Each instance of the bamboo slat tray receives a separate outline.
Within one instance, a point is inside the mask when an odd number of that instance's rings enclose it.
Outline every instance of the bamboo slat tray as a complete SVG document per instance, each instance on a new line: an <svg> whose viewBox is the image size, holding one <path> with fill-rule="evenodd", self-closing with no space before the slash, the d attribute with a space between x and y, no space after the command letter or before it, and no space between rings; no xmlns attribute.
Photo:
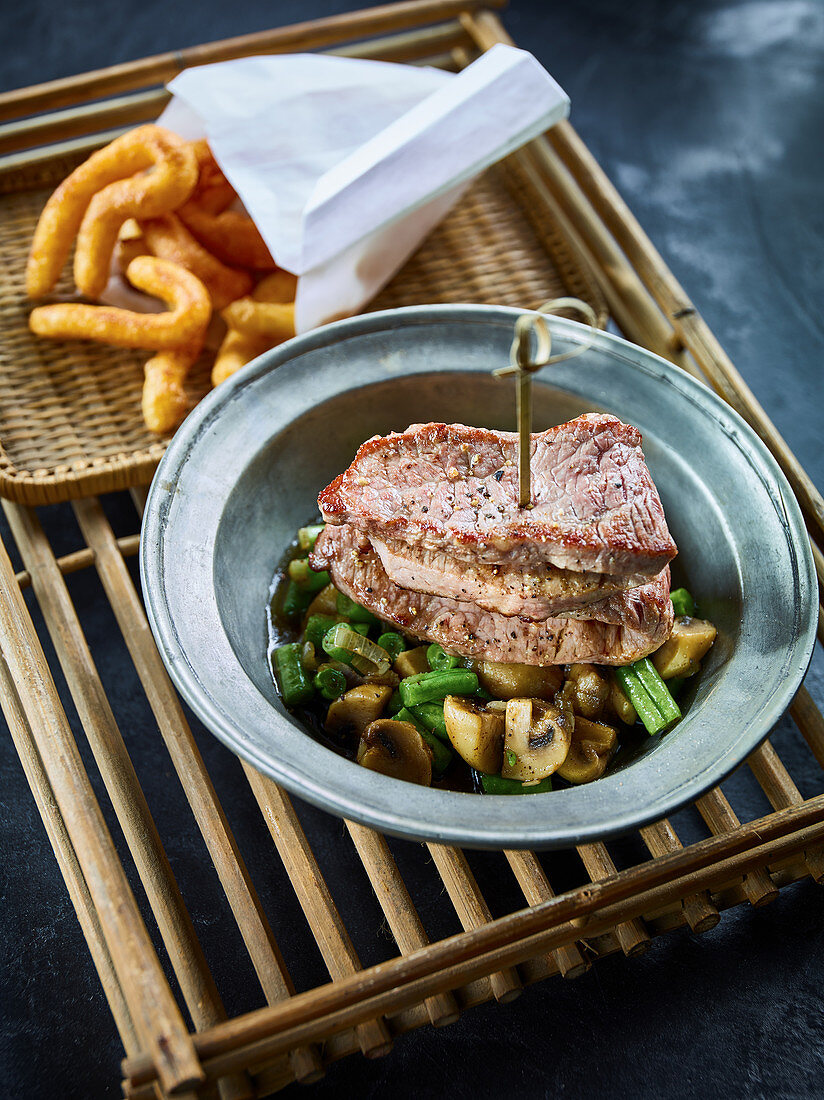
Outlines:
<svg viewBox="0 0 824 1100"><path fill-rule="evenodd" d="M805 800L769 741L747 763L773 812L743 823L725 793L715 788L695 804L706 834L684 846L668 820L646 827L632 840L634 855L619 872L606 846L597 842L568 853L564 886L555 896L543 861L532 853L504 852L489 856L497 880L511 872L521 897L505 915L492 919L482 882L461 850L403 845L350 822L322 838L340 860L363 866L346 890L372 890L395 943L392 958L363 968L292 801L274 784L246 766L248 783L331 979L296 993L280 943L286 930L266 914L233 837L231 820L249 812L249 804L222 806L148 629L126 558L136 552L137 534L116 538L99 500L89 495L95 473L68 471L83 546L58 558L34 509L6 499L3 506L26 570L15 575L7 551L0 546L0 688L2 707L124 1044L124 1094L135 1099L170 1095L240 1097L267 1096L294 1080L311 1081L348 1053L387 1054L396 1035L424 1025L445 1025L477 1003L515 998L529 982L578 975L609 953L640 954L655 937L684 926L707 932L730 905L766 905L783 888L804 878L824 881L824 775L818 793ZM421 300L458 262L460 274L443 292L483 296L494 281L498 302L551 294L546 256L559 257L561 283L606 304L625 334L704 378L753 424L787 473L808 520L819 578L824 583L824 502L661 259L572 128L562 123L481 184L479 192L383 295L386 306ZM152 117L164 93L142 89L169 76L176 65L258 51L331 47L352 53L351 40L384 34L356 47L367 56L461 64L506 36L497 18L470 1L423 0L206 47L177 59L161 57L0 98L0 117L13 117L137 89L114 100L0 128L0 150L68 137L88 147L100 139L96 129ZM220 949L255 968L258 1007L229 1019L174 875L107 697L64 575L94 565L237 926L238 938ZM146 894L138 907L74 738L22 592L33 590L96 764ZM416 905L419 877L409 873L416 851L446 891L437 903L464 931L430 941ZM789 711L804 745L824 769L824 718L803 686ZM460 251L466 226L503 217L521 235L499 255L494 231L480 229L476 254ZM56 448L66 425L44 421L31 445ZM26 172L52 172L54 152L27 156ZM139 466L125 449L133 467L121 482L110 454L107 485L129 484ZM155 922L164 948L162 962L145 921ZM429 908L426 923L445 923ZM144 491L131 489L139 510Z"/></svg>

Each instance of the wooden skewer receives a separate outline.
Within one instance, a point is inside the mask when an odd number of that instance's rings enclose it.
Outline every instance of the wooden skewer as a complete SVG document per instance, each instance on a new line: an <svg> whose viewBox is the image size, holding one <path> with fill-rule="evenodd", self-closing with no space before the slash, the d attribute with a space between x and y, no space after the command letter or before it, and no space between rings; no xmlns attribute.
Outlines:
<svg viewBox="0 0 824 1100"><path fill-rule="evenodd" d="M578 846L577 851L587 872L593 882L608 878L617 873L615 865L602 842ZM640 919L636 918L620 924L614 930L623 953L628 957L634 957L643 953L649 948L651 940L649 934Z"/></svg>
<svg viewBox="0 0 824 1100"><path fill-rule="evenodd" d="M347 820L345 824L363 864L399 949L406 955L430 943L416 909L389 849L388 843L382 835L367 827ZM425 1003L430 1022L437 1028L455 1022L459 1017L458 1005L452 993L441 993L427 999Z"/></svg>
<svg viewBox="0 0 824 1100"><path fill-rule="evenodd" d="M463 927L468 931L480 928L492 920L491 913L465 857L462 850L430 842L427 846ZM518 997L522 989L521 981L514 969L506 968L490 974L489 979L494 996L500 1003L506 1003Z"/></svg>
<svg viewBox="0 0 824 1100"><path fill-rule="evenodd" d="M777 810L799 805L805 801L768 739L746 760L749 766L773 807ZM816 882L824 882L824 854L821 850L813 849L805 852L805 861L811 875Z"/></svg>
<svg viewBox="0 0 824 1100"><path fill-rule="evenodd" d="M0 546L0 634L10 682L16 686L20 708L36 741L38 752L95 906L114 966L141 1044L155 1062L162 1085L167 1091L192 1088L204 1079L194 1047L150 941L76 747L45 658L4 547Z"/></svg>
<svg viewBox="0 0 824 1100"><path fill-rule="evenodd" d="M698 933L708 931L717 925L720 919L719 911L712 902L707 891L686 896L682 902L685 917L693 932ZM640 829L640 833L652 856L656 858L682 849L683 846L667 818Z"/></svg>
<svg viewBox="0 0 824 1100"><path fill-rule="evenodd" d="M548 879L536 855L532 851L514 850L506 850L504 853L529 904L534 906L555 896ZM562 976L570 979L580 976L589 969L590 963L581 952L576 944L572 943L557 948L552 952L552 956Z"/></svg>
<svg viewBox="0 0 824 1100"><path fill-rule="evenodd" d="M61 572L34 510L3 500L3 508L24 561L34 581L34 589L61 666L102 777L137 868L195 1026L201 1030L227 1017L139 782L107 698ZM224 1083L225 1100L251 1096L251 1082L237 1078Z"/></svg>
<svg viewBox="0 0 824 1100"><path fill-rule="evenodd" d="M720 788L714 788L694 803L713 835L722 835L740 827L740 822ZM764 868L756 868L743 877L743 887L750 902L755 907L759 907L774 901L778 896L779 891Z"/></svg>
<svg viewBox="0 0 824 1100"><path fill-rule="evenodd" d="M459 933L414 953L375 965L362 972L220 1025L193 1038L207 1072L231 1070L251 1044L256 1044L256 1056L276 1052L295 1040L339 1030L367 1014L384 1013L417 1001L455 981L455 967L459 965L467 980L498 966L515 964L560 944L568 935L567 920L584 919L589 933L596 935L633 915L658 906L688 890L711 889L770 859L780 860L806 846L819 844L824 836L824 795L741 826L735 833L703 840L687 848L568 892L536 907L503 916L471 932ZM150 1058L141 1057L123 1066L133 1087L150 1083L156 1075Z"/></svg>
<svg viewBox="0 0 824 1100"><path fill-rule="evenodd" d="M272 1003L294 994L292 982L197 746L153 640L141 602L98 499L88 498L74 503L74 511L86 541L95 554L95 564L159 728L217 872L267 1000ZM316 1080L323 1071L317 1052L307 1047L289 1052L296 1078L303 1081Z"/></svg>
<svg viewBox="0 0 824 1100"><path fill-rule="evenodd" d="M322 955L333 982L363 970L359 958L332 898L290 799L283 790L244 761L243 769ZM392 1040L382 1018L360 1023L356 1029L361 1050L369 1058L381 1057L392 1049Z"/></svg>

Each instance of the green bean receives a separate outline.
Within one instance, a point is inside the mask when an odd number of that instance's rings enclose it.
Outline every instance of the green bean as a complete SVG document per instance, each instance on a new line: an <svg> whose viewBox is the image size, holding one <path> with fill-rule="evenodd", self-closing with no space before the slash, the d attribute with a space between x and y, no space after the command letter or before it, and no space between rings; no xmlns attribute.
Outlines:
<svg viewBox="0 0 824 1100"><path fill-rule="evenodd" d="M473 694L474 697L484 702L489 702L495 698L491 693L482 686L480 684Z"/></svg>
<svg viewBox="0 0 824 1100"><path fill-rule="evenodd" d="M334 617L322 614L313 614L308 618L304 634L304 640L313 644L317 654L321 649L324 636L331 628L335 626L337 621Z"/></svg>
<svg viewBox="0 0 824 1100"><path fill-rule="evenodd" d="M645 688L632 666L621 666L614 669L616 679L628 699L635 709L638 716L650 734L654 735L665 729L668 723Z"/></svg>
<svg viewBox="0 0 824 1100"><path fill-rule="evenodd" d="M681 718L681 711L670 692L649 658L641 658L631 666L669 726Z"/></svg>
<svg viewBox="0 0 824 1100"><path fill-rule="evenodd" d="M310 525L300 528L298 532L298 541L301 548L305 550L311 550L320 534L324 528L325 524Z"/></svg>
<svg viewBox="0 0 824 1100"><path fill-rule="evenodd" d="M683 616L694 617L696 611L694 599L688 590L682 587L672 591L670 597L673 604L676 616Z"/></svg>
<svg viewBox="0 0 824 1100"><path fill-rule="evenodd" d="M443 741L449 744L449 739L446 728L443 704L430 702L417 705L411 708L412 712L424 726Z"/></svg>
<svg viewBox="0 0 824 1100"><path fill-rule="evenodd" d="M454 755L451 746L445 744L419 720L413 712L406 708L402 708L395 716L395 720L410 722L418 731L432 752L433 760L433 771L438 775L442 774L451 763Z"/></svg>
<svg viewBox="0 0 824 1100"><path fill-rule="evenodd" d="M294 620L300 617L305 611L312 599L312 593L305 590L290 579L287 585L282 607L282 614L286 619Z"/></svg>
<svg viewBox="0 0 824 1100"><path fill-rule="evenodd" d="M386 711L389 716L395 716L403 707L403 703L399 692L396 688L393 692L386 706Z"/></svg>
<svg viewBox="0 0 824 1100"><path fill-rule="evenodd" d="M403 638L398 632L389 632L381 633L377 640L377 644L387 652L393 661L407 648Z"/></svg>
<svg viewBox="0 0 824 1100"><path fill-rule="evenodd" d="M451 654L446 651L438 643L432 643L427 650L427 659L430 669L434 671L443 671L457 667L459 663L459 658L455 655Z"/></svg>
<svg viewBox="0 0 824 1100"><path fill-rule="evenodd" d="M374 625L377 621L376 617L369 611L342 593L338 593L336 599L337 613L352 623L365 623L369 625Z"/></svg>
<svg viewBox="0 0 824 1100"><path fill-rule="evenodd" d="M351 666L355 655L352 650L346 649L336 645L333 639L338 626L344 625L357 634L364 636L368 635L369 625L365 623L351 623L343 624L335 622L325 634L321 643L323 651L332 659Z"/></svg>
<svg viewBox="0 0 824 1100"><path fill-rule="evenodd" d="M552 790L552 781L550 776L535 784L527 785L520 781L495 775L490 775L481 773L480 776L482 788L485 794L496 795L521 795L548 792Z"/></svg>
<svg viewBox="0 0 824 1100"><path fill-rule="evenodd" d="M441 701L448 695L470 695L478 689L478 676L469 670L457 668L443 671L433 671L404 678L399 685L399 690L405 706L410 707L423 703Z"/></svg>
<svg viewBox="0 0 824 1100"><path fill-rule="evenodd" d="M288 706L297 706L307 702L314 696L314 689L301 663L300 655L301 647L300 643L290 643L276 649L272 656L273 663L279 682L284 703Z"/></svg>
<svg viewBox="0 0 824 1100"><path fill-rule="evenodd" d="M673 678L666 682L666 685L673 698L677 698L683 688L686 681L687 677L682 676Z"/></svg>
<svg viewBox="0 0 824 1100"><path fill-rule="evenodd" d="M326 665L320 667L314 677L313 682L315 688L327 701L332 701L340 697L346 689L346 676L339 670Z"/></svg>
<svg viewBox="0 0 824 1100"><path fill-rule="evenodd" d="M326 570L316 571L312 569L307 558L295 558L289 563L288 570L289 578L307 592L316 592L325 587L332 581L329 574Z"/></svg>

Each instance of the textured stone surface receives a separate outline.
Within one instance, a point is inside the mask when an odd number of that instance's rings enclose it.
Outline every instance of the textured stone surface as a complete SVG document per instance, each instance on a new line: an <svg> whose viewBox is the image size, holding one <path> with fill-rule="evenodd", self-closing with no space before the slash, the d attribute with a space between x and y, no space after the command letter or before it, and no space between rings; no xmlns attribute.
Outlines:
<svg viewBox="0 0 824 1100"><path fill-rule="evenodd" d="M819 486L824 486L824 453L820 447L822 324L817 308L822 258L824 8L813 0L704 0L668 4L601 0L565 5L514 0L505 20L517 42L535 52L573 97L573 120ZM735 910L704 938L681 933L657 942L642 960L607 959L576 982L553 981L527 991L513 1005L478 1008L438 1035L426 1030L404 1037L384 1061L347 1058L307 1095L426 1096L568 1095L573 1097L810 1096L819 1094L823 1060L820 991L824 982L824 897L816 887L802 884L764 911ZM0 1079L4 1096L119 1097L119 1040L15 753L5 732L0 737L0 1013ZM157 0L110 4L35 0L4 9L0 80L8 89L172 48L347 9L333 0L248 0L243 6L205 2L171 8ZM254 975L242 962L236 931L179 792L122 644L97 645L117 633L94 575L72 577L71 586L123 731L230 1014L259 1004ZM205 732L199 741L222 798L233 809L232 821L300 989L324 980L323 966L246 790L239 764ZM301 815L365 963L392 953L379 912L339 823L308 807ZM415 845L395 846L432 936L456 931L432 869ZM821 775L791 724L783 722L774 741L805 796L822 790ZM477 854L470 858L496 914L517 903L513 881L492 882L493 859ZM765 801L747 772L725 785L742 816L767 812ZM80 540L69 508L53 508L42 515L61 552L73 550ZM132 505L122 497L109 505L120 534L135 529ZM807 686L824 702L824 663L818 653ZM553 856L548 869L560 887L572 872L571 861ZM685 841L702 834L692 815L675 819ZM611 846L617 860L637 858L638 847L628 842Z"/></svg>

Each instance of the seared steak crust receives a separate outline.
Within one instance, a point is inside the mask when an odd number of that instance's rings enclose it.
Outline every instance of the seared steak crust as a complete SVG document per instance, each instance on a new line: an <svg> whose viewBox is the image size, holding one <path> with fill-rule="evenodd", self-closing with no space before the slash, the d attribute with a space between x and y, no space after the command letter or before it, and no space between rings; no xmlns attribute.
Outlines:
<svg viewBox="0 0 824 1100"><path fill-rule="evenodd" d="M543 561L522 566L510 564L495 565L455 558L444 550L414 549L394 540L383 540L371 532L369 539L380 558L388 577L398 586L418 592L450 597L459 601L475 603L486 610L509 616L538 620L573 611L588 619L590 605L613 594L644 583L649 579L640 574L611 575L602 573L565 571Z"/></svg>
<svg viewBox="0 0 824 1100"><path fill-rule="evenodd" d="M517 435L484 429L442 424L415 425L403 432L370 439L360 447L352 464L318 496L324 519L331 524L351 524L384 540L397 540L415 548L493 565L549 563L563 569L614 574L639 573L655 577L678 552L666 526L662 505L643 457L640 432L608 414L589 414L532 436L531 466L534 506L525 510L518 505Z"/></svg>
<svg viewBox="0 0 824 1100"><path fill-rule="evenodd" d="M440 643L444 648L498 662L544 665L583 662L617 665L630 663L658 648L671 632L673 618L668 567L648 583L595 605L598 614L608 621L549 618L538 623L482 610L477 604L413 592L396 585L389 579L373 546L360 530L350 525L326 528L320 536L310 559L314 568L330 570L334 583L339 589L383 619L395 623L413 637Z"/></svg>

